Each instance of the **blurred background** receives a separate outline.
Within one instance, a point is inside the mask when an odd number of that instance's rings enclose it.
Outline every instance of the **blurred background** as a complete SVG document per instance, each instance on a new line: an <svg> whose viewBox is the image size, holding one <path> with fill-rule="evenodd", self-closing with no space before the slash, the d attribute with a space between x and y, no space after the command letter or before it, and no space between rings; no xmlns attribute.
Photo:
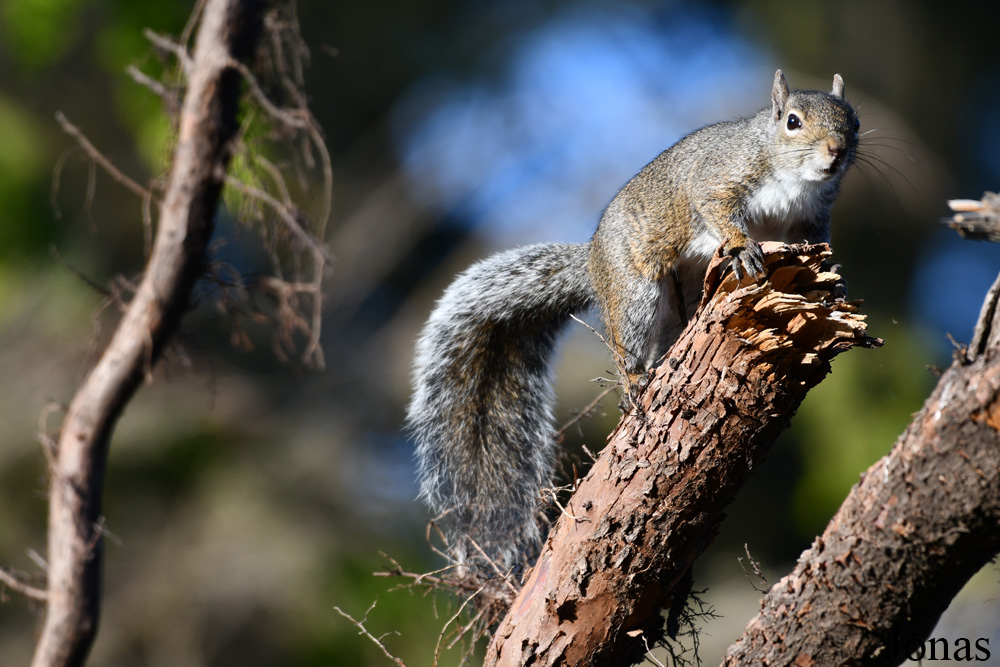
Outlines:
<svg viewBox="0 0 1000 667"><path fill-rule="evenodd" d="M860 109L865 160L850 172L834 214L834 256L885 348L842 355L732 506L715 545L695 567L695 586L719 616L702 627L701 658L714 665L758 607L738 560L746 543L771 583L778 581L826 523L861 472L887 451L935 383L927 367L950 363L949 335L968 342L983 296L1000 268L1000 248L961 240L940 224L947 198L973 197L1000 186L1000 53L993 44L1000 5L975 3L748 0L744 2L383 1L301 3L297 9L311 57L306 86L334 162L334 209L326 240L335 256L326 287L322 373L275 357L268 326L247 325L248 345L232 345L231 322L206 304L187 318L177 346L128 408L112 440L105 498L107 525L106 603L91 665L384 665L386 657L333 609L368 617L368 627L412 667L432 663L439 632L456 607L447 596L408 592L371 573L390 568L381 551L416 573L442 566L423 540L427 513L416 500L412 444L402 430L414 338L437 296L458 271L491 252L531 241L587 241L605 204L631 175L687 131L766 106L775 68L782 67L792 87L828 89L834 72L844 75L849 100ZM169 129L159 99L124 75L129 64L156 75L160 66L141 30L178 35L192 7L174 0L4 0L0 5L0 378L0 563L38 573L32 554L45 552L46 474L36 435L45 405L68 402L116 315L69 266L101 285L140 273L143 261L142 201L91 166L53 118L59 109L124 171L143 184L163 170L169 155ZM591 379L612 374L612 363L595 334L575 323L560 349L558 421L567 420L602 390ZM989 637L1000 652L997 570L993 564L973 580L946 615L934 636ZM9 592L0 606L0 665L28 664L40 609ZM247 275L264 270L253 232L239 228L238 209L219 216L228 259ZM567 436L567 450L600 449L618 417L615 396ZM459 648L444 652L442 665L460 662ZM306 208L320 208L318 180Z"/></svg>

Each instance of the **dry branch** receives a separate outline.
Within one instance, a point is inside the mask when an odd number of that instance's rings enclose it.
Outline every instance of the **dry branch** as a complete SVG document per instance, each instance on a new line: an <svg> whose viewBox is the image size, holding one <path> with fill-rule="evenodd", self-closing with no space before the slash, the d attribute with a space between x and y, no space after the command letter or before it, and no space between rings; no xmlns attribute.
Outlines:
<svg viewBox="0 0 1000 667"><path fill-rule="evenodd" d="M66 133L73 137L92 160L103 169L117 182L121 184L141 198L155 198L151 191L139 184L123 173L105 156L100 152L74 124L70 122L62 112L56 112L56 119Z"/></svg>
<svg viewBox="0 0 1000 667"><path fill-rule="evenodd" d="M6 568L0 567L0 584L30 599L44 602L47 598L47 591L27 583L22 575Z"/></svg>
<svg viewBox="0 0 1000 667"><path fill-rule="evenodd" d="M956 214L944 221L964 238L1000 242L1000 197L997 193L987 192L981 200L949 200L948 205Z"/></svg>
<svg viewBox="0 0 1000 667"><path fill-rule="evenodd" d="M36 667L83 664L96 634L100 608L102 567L101 496L110 436L118 417L189 306L190 294L205 265L205 245L211 235L215 211L232 148L230 141L236 129L236 112L240 89L240 75L228 65L234 58L243 59L252 52L259 28L261 6L248 0L213 0L206 5L190 67L190 77L179 126L179 136L152 254L142 281L107 349L76 393L63 423L51 476L48 534L48 602L44 624L32 665Z"/></svg>
<svg viewBox="0 0 1000 667"><path fill-rule="evenodd" d="M898 665L925 640L943 611L967 580L1000 552L1000 307L1000 276L984 303L973 344L964 352L959 352L918 414L890 452L864 474L824 532L801 557L794 571L776 584L763 601L762 608L727 654L724 665Z"/></svg>
<svg viewBox="0 0 1000 667"><path fill-rule="evenodd" d="M594 467L580 484L552 532L536 564L487 650L486 665L622 665L643 659L647 646L663 636L661 609L685 598L690 565L713 538L724 508L763 457L809 389L827 374L832 357L854 346L875 346L881 342L866 336L864 320L855 305L832 298L839 277L820 268L830 251L824 246L786 246L765 243L768 281L741 287L730 272L721 277L719 260L710 269L703 304L640 398L639 409L624 417Z"/></svg>

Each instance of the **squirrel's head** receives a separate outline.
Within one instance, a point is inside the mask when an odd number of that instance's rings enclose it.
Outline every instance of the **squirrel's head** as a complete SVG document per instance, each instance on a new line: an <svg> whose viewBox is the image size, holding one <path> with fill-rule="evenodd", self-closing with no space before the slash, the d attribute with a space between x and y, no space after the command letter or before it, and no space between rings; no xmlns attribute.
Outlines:
<svg viewBox="0 0 1000 667"><path fill-rule="evenodd" d="M772 91L771 121L773 134L773 157L776 168L795 170L800 178L812 181L829 181L839 179L855 159L860 125L855 110L844 100L844 81L838 73L834 75L830 93L812 90L790 92L781 69L775 73Z"/></svg>

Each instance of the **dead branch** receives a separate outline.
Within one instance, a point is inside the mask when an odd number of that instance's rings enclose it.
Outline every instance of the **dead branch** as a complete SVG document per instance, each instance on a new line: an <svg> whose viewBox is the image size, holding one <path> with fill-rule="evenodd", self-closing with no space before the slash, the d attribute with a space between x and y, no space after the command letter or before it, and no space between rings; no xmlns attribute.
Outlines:
<svg viewBox="0 0 1000 667"><path fill-rule="evenodd" d="M160 81L145 74L134 65L131 65L126 68L126 73L137 83L147 88L156 95L162 99L166 100L171 91Z"/></svg>
<svg viewBox="0 0 1000 667"><path fill-rule="evenodd" d="M178 60L185 75L190 77L195 63L186 49L185 42L177 42L148 28L143 30L143 36L151 43L162 51L173 54Z"/></svg>
<svg viewBox="0 0 1000 667"><path fill-rule="evenodd" d="M146 272L107 349L74 396L62 426L51 481L48 533L48 600L45 619L32 664L36 667L83 664L92 644L99 620L102 574L101 497L110 437L119 416L187 309L192 290L205 265L205 246L211 235L215 211L232 148L228 142L235 132L240 75L227 64L251 54L259 30L261 6L249 0L211 0L205 7L189 72L190 76L170 178L161 208L159 228Z"/></svg>
<svg viewBox="0 0 1000 667"><path fill-rule="evenodd" d="M359 629L359 633L365 636L378 646L386 657L391 660L400 667L406 667L406 664L400 659L391 654L379 637L376 637L370 633L364 625L367 620L367 618L377 603L376 599L365 613L365 617L359 621L355 619L337 606L333 607L339 614L348 620Z"/></svg>
<svg viewBox="0 0 1000 667"><path fill-rule="evenodd" d="M969 578L1000 552L1000 390L1000 275L984 301L972 346L957 355L924 405L888 455L869 468L814 545L800 556L796 569L771 588L758 614L726 655L724 665L899 665L924 641L947 606Z"/></svg>
<svg viewBox="0 0 1000 667"><path fill-rule="evenodd" d="M328 256L328 250L305 230L300 220L303 216L297 207L283 203L265 191L245 183L234 177L227 176L225 184L253 199L268 205L285 224L296 240L311 250L316 256L325 260Z"/></svg>
<svg viewBox="0 0 1000 667"><path fill-rule="evenodd" d="M98 150L76 126L69 121L63 113L60 111L56 113L56 118L65 132L74 138L89 157L116 181L143 199L150 198L156 199L155 195L147 188L139 184L119 170L115 165Z"/></svg>
<svg viewBox="0 0 1000 667"><path fill-rule="evenodd" d="M0 583L12 590L31 599L44 602L48 599L48 594L46 590L32 585L26 582L21 575L10 570L4 567L0 567Z"/></svg>
<svg viewBox="0 0 1000 667"><path fill-rule="evenodd" d="M762 571L758 562L754 559L750 553L748 544L744 543L744 548L747 560L752 570L748 572L747 566L744 564L742 556L737 559L743 570L746 578L754 590L761 593L767 593L769 589L767 580ZM760 583L760 585L751 578L751 571L753 574Z"/></svg>
<svg viewBox="0 0 1000 667"><path fill-rule="evenodd" d="M965 199L951 200L947 203L955 213L951 218L944 220L947 224L964 238L976 240L986 240L994 242L1000 242L1000 197L997 193L987 192L981 200L969 200Z"/></svg>
<svg viewBox="0 0 1000 667"><path fill-rule="evenodd" d="M878 346L882 342L866 336L864 320L854 304L833 299L839 276L821 268L830 251L824 246L786 246L764 243L768 280L741 287L729 271L720 278L721 259L710 268L702 306L639 398L637 407L622 420L600 457L567 504L572 516L587 516L589 523L561 516L507 616L498 627L486 655L485 665L620 665L643 659L647 642L656 643L664 634L663 608L678 608L688 594L684 583L693 561L711 541L726 505L759 462L809 390L829 372L829 360L849 348Z"/></svg>

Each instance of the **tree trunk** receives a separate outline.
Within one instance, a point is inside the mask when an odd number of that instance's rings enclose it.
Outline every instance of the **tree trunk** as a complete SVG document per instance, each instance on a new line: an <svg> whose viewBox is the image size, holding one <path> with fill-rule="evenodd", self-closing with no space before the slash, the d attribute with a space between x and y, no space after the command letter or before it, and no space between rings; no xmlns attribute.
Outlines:
<svg viewBox="0 0 1000 667"><path fill-rule="evenodd" d="M881 342L866 336L864 320L854 304L833 301L832 292L838 276L820 269L829 253L827 246L787 246L765 243L768 281L741 287L730 272L721 280L719 258L709 270L702 306L653 377L634 410L623 419L588 475L579 485L487 651L485 665L623 665L638 660L663 633L662 609L676 599L683 603L688 591L684 583L693 561L712 542L724 509L762 458L807 393L829 372L829 360L853 346L875 347Z"/></svg>

